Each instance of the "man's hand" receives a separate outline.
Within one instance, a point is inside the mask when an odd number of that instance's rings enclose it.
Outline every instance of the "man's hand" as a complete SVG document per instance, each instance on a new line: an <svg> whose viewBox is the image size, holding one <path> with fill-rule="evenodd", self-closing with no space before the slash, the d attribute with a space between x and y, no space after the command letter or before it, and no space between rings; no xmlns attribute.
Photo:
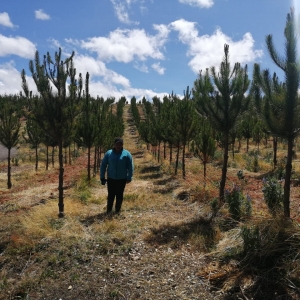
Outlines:
<svg viewBox="0 0 300 300"><path fill-rule="evenodd" d="M99 179L101 180L101 184L104 185L106 184L107 180L104 178Z"/></svg>

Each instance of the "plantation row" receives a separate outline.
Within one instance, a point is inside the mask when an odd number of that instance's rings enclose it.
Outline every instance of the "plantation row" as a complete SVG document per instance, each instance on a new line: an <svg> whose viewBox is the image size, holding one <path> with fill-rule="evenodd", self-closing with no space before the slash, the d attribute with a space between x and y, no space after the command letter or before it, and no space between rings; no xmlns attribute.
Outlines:
<svg viewBox="0 0 300 300"><path fill-rule="evenodd" d="M258 148L262 140L272 138L273 144L273 167L277 167L277 144L279 138L287 143L284 191L284 216L290 217L290 190L294 141L299 132L300 124L299 112L300 102L298 91L300 80L300 69L297 63L295 23L293 11L287 17L285 32L286 40L286 57L282 60L277 54L270 34L266 40L270 54L276 65L285 72L285 82L280 82L275 73L272 77L267 69L262 71L257 63L254 67L252 83L248 77L247 66L243 67L237 62L232 68L229 61L229 46L224 44L224 57L218 73L214 67L200 73L191 91L188 86L182 99L173 93L161 99L154 97L151 103L144 98L138 105L135 97L131 97L130 106L133 120L141 139L158 149L158 160L160 160L160 145L164 144L164 159L166 155L166 145L169 145L171 162L173 148L177 149L176 153L175 174L177 174L180 152L183 179L186 175L185 166L186 148L201 159L206 177L206 164L212 160L217 147L221 147L223 154L223 164L219 192L219 205L224 204L227 167L230 145L234 154L236 140L240 148L241 139L246 139L248 152L249 139L253 139ZM39 92L38 96L33 95L27 86L25 70L21 73L23 93L17 96L0 96L0 141L8 150L8 177L7 186L11 189L10 150L19 143L21 135L33 148L38 149L38 145L42 143L47 147L47 169L48 163L48 147L57 146L59 166L58 188L59 192L59 216L64 216L63 189L63 177L64 169L63 150L73 145L82 146L88 148L88 179L90 179L90 164L91 150L94 146L94 174L99 163L101 151L109 148L113 137L123 135L124 127L122 118L124 106L127 101L124 96L115 103L115 98L92 98L89 93L89 72L83 81L81 73L76 80L76 70L73 64L74 51L65 61L61 61L61 48L53 60L48 52L41 60L37 51L34 60L29 62L29 69ZM24 132L21 131L21 117L25 117ZM38 165L38 156L36 151L36 169Z"/></svg>
<svg viewBox="0 0 300 300"><path fill-rule="evenodd" d="M248 78L247 66L243 67L237 62L232 68L229 61L229 46L225 44L223 60L218 71L213 67L200 72L191 91L187 88L182 99L173 94L164 97L163 102L154 96L152 104L143 99L143 108L140 112L136 101L131 101L131 108L134 120L142 139L159 149L161 144L165 145L169 144L177 148L175 172L177 172L180 148L182 150L182 174L185 179L185 157L186 147L202 160L204 168L204 178L206 174L206 164L211 161L218 146L223 149L223 163L219 191L219 208L225 202L225 187L230 145L234 154L235 142L237 140L240 147L242 139L246 139L248 152L249 146L249 140L253 139L257 146L258 152L261 141L272 138L273 144L273 168L277 168L277 152L278 138L285 142L287 147L284 182L284 193L271 201L277 202L283 200L284 216L290 218L290 191L295 138L299 135L300 125L300 99L299 95L300 75L300 66L297 60L297 38L295 18L293 10L287 16L285 31L286 44L285 48L286 57L281 58L274 47L272 36L267 36L266 41L269 52L275 64L282 69L285 75L285 81L281 82L275 72L272 77L269 70L261 70L259 65L255 63L252 81ZM169 159L172 160L172 152Z"/></svg>

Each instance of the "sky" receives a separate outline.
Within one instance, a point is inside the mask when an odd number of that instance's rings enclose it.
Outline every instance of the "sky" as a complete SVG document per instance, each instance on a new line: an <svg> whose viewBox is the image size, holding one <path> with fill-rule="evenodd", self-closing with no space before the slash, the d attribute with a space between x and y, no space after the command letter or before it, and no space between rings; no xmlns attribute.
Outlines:
<svg viewBox="0 0 300 300"><path fill-rule="evenodd" d="M224 54L224 44L228 44L231 64L238 62L243 66L247 65L251 80L253 64L258 62L262 69L267 69L281 76L280 72L269 56L265 41L266 36L271 34L278 52L284 56L284 30L287 14L293 5L297 10L299 0L83 0L1 0L0 11L0 94L19 94L22 89L20 72L25 69L29 89L36 93L36 88L29 69L29 62L33 59L37 50L41 58L48 52L53 57L60 47L64 58L68 58L74 50L74 63L77 73L85 77L88 71L90 75L90 94L95 97L115 97L117 101L124 95L129 101L134 95L138 100L146 97L149 101L155 96L161 98L172 93L182 96L187 87L191 89L200 71L213 66L218 68Z"/></svg>

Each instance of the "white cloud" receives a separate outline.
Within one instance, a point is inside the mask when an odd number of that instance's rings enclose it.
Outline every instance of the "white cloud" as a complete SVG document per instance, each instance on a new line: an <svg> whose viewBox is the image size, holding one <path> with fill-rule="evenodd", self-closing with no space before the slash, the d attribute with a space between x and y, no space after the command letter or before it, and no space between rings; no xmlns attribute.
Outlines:
<svg viewBox="0 0 300 300"><path fill-rule="evenodd" d="M41 20L49 20L51 19L50 15L49 15L46 13L41 9L37 10L35 10L35 18Z"/></svg>
<svg viewBox="0 0 300 300"><path fill-rule="evenodd" d="M199 36L199 35L194 23L181 19L170 24L170 28L171 28L179 33L179 38L181 42L188 45L187 55L193 57L189 63L190 68L196 73L197 73L201 70L214 66L218 68L224 55L224 45L225 43L229 45L229 54L231 63L239 62L243 65L254 61L258 58L262 57L263 51L254 49L254 40L250 33L245 33L241 41L233 41L231 37L226 36L219 27L212 35L207 35Z"/></svg>
<svg viewBox="0 0 300 300"><path fill-rule="evenodd" d="M51 48L58 49L58 48L62 48L62 47L59 41L53 38L48 38L47 41L51 44Z"/></svg>
<svg viewBox="0 0 300 300"><path fill-rule="evenodd" d="M134 22L130 20L128 9L129 9L131 3L136 1L134 1L126 0L125 2L121 0L110 0L113 5L115 13L119 21L126 24L131 24L133 23L137 25L138 23L139 22Z"/></svg>
<svg viewBox="0 0 300 300"><path fill-rule="evenodd" d="M165 71L165 68L161 67L159 62L157 63L152 64L152 66L151 66L158 74L163 75Z"/></svg>
<svg viewBox="0 0 300 300"><path fill-rule="evenodd" d="M128 87L130 86L130 82L128 79L121 75L109 69L107 69L104 63L93 58L88 56L81 55L77 56L75 54L74 60L74 64L78 73L82 73L83 80L84 78L85 80L86 73L89 72L91 80L95 77L99 77L100 75L102 81L109 84L110 85L114 84L115 85L120 85L123 87Z"/></svg>
<svg viewBox="0 0 300 300"><path fill-rule="evenodd" d="M25 38L17 36L18 37L7 37L0 34L0 56L15 55L25 58L29 58L29 59L33 58L35 53L36 49L35 45L32 42Z"/></svg>
<svg viewBox="0 0 300 300"><path fill-rule="evenodd" d="M0 13L0 25L2 25L6 27L14 28L15 27L11 21L10 22L10 18L8 14L9 13L4 12L2 13Z"/></svg>
<svg viewBox="0 0 300 300"><path fill-rule="evenodd" d="M134 68L135 68L140 71L145 73L149 73L149 71L147 65L145 63L141 64L140 64L137 62L134 63Z"/></svg>
<svg viewBox="0 0 300 300"><path fill-rule="evenodd" d="M101 60L108 61L114 60L120 62L128 63L136 59L141 60L145 60L149 57L155 59L164 59L164 56L161 50L166 42L170 30L164 25L154 25L154 27L158 32L158 34L152 36L147 34L144 30L138 29L131 30L125 29L118 29L110 33L108 38L104 37L96 37L92 38L87 41L82 41L81 46L89 51L96 52Z"/></svg>
<svg viewBox="0 0 300 300"><path fill-rule="evenodd" d="M20 71L17 70L13 61L11 61L4 64L0 65L0 86L1 94L13 95L18 94L22 91L22 83ZM36 93L36 87L32 78L26 76L26 79L30 90L34 92L32 93Z"/></svg>
<svg viewBox="0 0 300 300"><path fill-rule="evenodd" d="M146 6L142 5L141 4L140 9L141 15L144 16L148 13L148 8Z"/></svg>
<svg viewBox="0 0 300 300"><path fill-rule="evenodd" d="M193 6L197 6L201 8L209 8L214 5L214 1L212 0L179 0L180 3L187 4Z"/></svg>
<svg viewBox="0 0 300 300"><path fill-rule="evenodd" d="M76 68L78 74L82 72L82 78L85 83L86 72L89 72L90 76L90 81L89 88L90 94L94 96L94 97L99 96L105 99L108 97L115 97L117 101L123 96L125 96L129 102L134 95L140 101L144 96L148 99L151 99L155 96L161 97L161 100L165 94L160 93L147 89L142 89L132 88L129 80L123 76L111 70L107 69L104 63L91 57L82 55L75 55L74 60L74 64Z"/></svg>

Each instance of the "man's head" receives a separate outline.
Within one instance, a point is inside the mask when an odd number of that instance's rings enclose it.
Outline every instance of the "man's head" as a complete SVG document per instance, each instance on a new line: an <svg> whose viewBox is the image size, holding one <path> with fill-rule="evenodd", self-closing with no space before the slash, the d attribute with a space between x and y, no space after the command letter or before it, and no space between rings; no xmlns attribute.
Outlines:
<svg viewBox="0 0 300 300"><path fill-rule="evenodd" d="M123 147L123 139L119 137L117 137L116 139L115 137L114 144L114 148L116 151L120 151Z"/></svg>
<svg viewBox="0 0 300 300"><path fill-rule="evenodd" d="M119 137L117 137L116 139L115 137L114 144L121 143L123 146L123 139Z"/></svg>

